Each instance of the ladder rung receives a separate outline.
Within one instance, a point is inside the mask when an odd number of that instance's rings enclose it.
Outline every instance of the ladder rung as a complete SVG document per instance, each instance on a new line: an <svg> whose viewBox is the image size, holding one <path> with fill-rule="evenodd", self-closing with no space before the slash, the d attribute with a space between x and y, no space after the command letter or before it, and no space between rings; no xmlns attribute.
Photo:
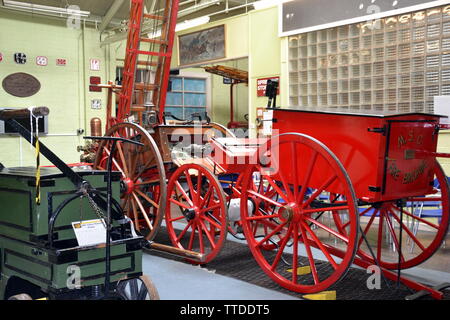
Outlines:
<svg viewBox="0 0 450 320"><path fill-rule="evenodd" d="M158 62L154 61L137 61L137 65L152 66L157 66L159 65ZM126 59L115 59L118 61L123 61Z"/></svg>
<svg viewBox="0 0 450 320"><path fill-rule="evenodd" d="M132 111L146 111L146 107L143 105L132 105L131 108Z"/></svg>
<svg viewBox="0 0 450 320"><path fill-rule="evenodd" d="M164 20L164 16L155 15L149 14L144 14L144 18L156 20L162 20L160 21Z"/></svg>
<svg viewBox="0 0 450 320"><path fill-rule="evenodd" d="M154 62L148 61L138 61L137 63L138 65L151 66L158 66L158 62L152 61Z"/></svg>
<svg viewBox="0 0 450 320"><path fill-rule="evenodd" d="M157 39L141 38L140 40L143 42L158 44L162 45L166 45L167 43L168 42L163 40Z"/></svg>
<svg viewBox="0 0 450 320"><path fill-rule="evenodd" d="M136 53L142 55L160 56L168 57L172 55L169 53L163 53L159 52L147 51L137 50Z"/></svg>
<svg viewBox="0 0 450 320"><path fill-rule="evenodd" d="M154 90L158 88L158 86L154 84L135 83L135 89L138 90L150 91Z"/></svg>

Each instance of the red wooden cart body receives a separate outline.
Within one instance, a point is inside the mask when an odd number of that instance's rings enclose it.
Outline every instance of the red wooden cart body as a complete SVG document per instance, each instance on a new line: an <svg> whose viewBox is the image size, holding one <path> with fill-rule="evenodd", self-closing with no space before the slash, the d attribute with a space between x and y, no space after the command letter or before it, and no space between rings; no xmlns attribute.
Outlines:
<svg viewBox="0 0 450 320"><path fill-rule="evenodd" d="M311 136L326 145L339 159L348 173L358 199L370 202L384 201L413 196L430 194L434 191L432 186L433 174L432 170L435 159L432 155L419 155L416 151L424 151L435 152L437 148L437 128L441 116L430 114L422 114L416 113L392 115L358 114L338 113L281 109L274 109L273 120L274 134L279 133L297 132ZM321 169L319 160L317 172L311 176L312 184L319 188L322 182L320 176ZM326 191L339 193L339 185L331 185ZM288 150L281 150L282 158L291 156ZM294 156L302 157L302 153L298 153Z"/></svg>

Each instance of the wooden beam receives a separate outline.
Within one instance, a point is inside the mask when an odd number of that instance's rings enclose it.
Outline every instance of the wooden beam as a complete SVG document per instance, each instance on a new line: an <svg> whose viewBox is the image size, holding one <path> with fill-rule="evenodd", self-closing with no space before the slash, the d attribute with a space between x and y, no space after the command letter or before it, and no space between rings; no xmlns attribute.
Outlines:
<svg viewBox="0 0 450 320"><path fill-rule="evenodd" d="M105 30L108 26L115 15L125 1L126 0L115 0L108 10L104 17L103 18L101 23L99 27L99 31L101 32Z"/></svg>

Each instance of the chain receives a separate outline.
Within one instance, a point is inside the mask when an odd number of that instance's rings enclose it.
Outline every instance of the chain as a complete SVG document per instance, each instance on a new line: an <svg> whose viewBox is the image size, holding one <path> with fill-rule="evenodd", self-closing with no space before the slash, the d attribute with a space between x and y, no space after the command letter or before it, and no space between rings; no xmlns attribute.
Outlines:
<svg viewBox="0 0 450 320"><path fill-rule="evenodd" d="M87 198L90 205L92 209L99 219L101 219L103 224L105 227L106 229L106 217L103 212L98 206L92 198L87 191L84 191L84 194Z"/></svg>

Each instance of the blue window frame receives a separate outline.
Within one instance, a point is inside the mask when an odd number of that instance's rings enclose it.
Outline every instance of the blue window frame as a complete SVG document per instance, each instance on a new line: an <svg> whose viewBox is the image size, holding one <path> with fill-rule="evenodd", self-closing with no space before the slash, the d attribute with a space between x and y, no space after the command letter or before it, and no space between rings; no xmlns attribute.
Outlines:
<svg viewBox="0 0 450 320"><path fill-rule="evenodd" d="M206 78L180 77L171 77L172 87L171 91L167 93L167 95L165 111L171 113L176 117L188 120L192 119L192 114L197 113L204 115L207 111L207 91Z"/></svg>

